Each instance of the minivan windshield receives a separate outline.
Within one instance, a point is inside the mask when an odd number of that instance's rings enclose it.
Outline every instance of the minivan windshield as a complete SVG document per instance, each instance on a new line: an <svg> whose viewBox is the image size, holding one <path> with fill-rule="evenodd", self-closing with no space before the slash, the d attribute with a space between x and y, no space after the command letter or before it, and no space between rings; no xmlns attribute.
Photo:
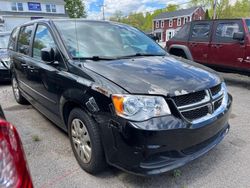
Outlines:
<svg viewBox="0 0 250 188"><path fill-rule="evenodd" d="M163 56L167 53L157 44L151 39L142 32L134 28L129 26L116 23L108 22L91 21L75 20L68 21L60 20L55 20L54 22L65 44L68 51L73 58L89 58L93 57L120 58L124 57L137 56Z"/></svg>
<svg viewBox="0 0 250 188"><path fill-rule="evenodd" d="M7 48L10 35L11 34L0 34L0 49L3 48Z"/></svg>
<svg viewBox="0 0 250 188"><path fill-rule="evenodd" d="M249 34L250 32L250 19L247 19L246 22L248 28Z"/></svg>

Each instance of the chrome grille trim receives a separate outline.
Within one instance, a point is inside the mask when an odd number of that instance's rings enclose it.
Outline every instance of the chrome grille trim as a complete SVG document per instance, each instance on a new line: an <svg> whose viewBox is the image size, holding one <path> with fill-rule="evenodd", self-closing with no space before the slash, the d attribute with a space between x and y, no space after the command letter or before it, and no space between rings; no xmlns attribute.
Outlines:
<svg viewBox="0 0 250 188"><path fill-rule="evenodd" d="M210 101L210 96L208 90L205 90L206 94L203 100L200 101L192 104L180 106L177 108L182 111L184 110L182 109L188 109L186 108L190 109L195 106L198 106L206 103Z"/></svg>
<svg viewBox="0 0 250 188"><path fill-rule="evenodd" d="M224 110L226 103L227 105L228 97L226 87L224 83L221 83L221 87L219 92L215 95L213 97L211 90L209 89L205 90L206 94L204 98L200 101L195 103L181 106L177 106L177 108L182 116L182 118L189 122L193 124L196 124L207 120L212 118L216 116ZM207 106L208 107L208 111L207 115L194 119L190 119L187 117L185 117L183 113L185 112L192 111L196 110L200 108L200 109ZM218 108L218 106L216 106L217 109L215 109L215 104L216 102L220 101L221 99L221 103ZM197 116L201 115L202 114L197 114Z"/></svg>
<svg viewBox="0 0 250 188"><path fill-rule="evenodd" d="M204 107L209 105L207 104L211 104L207 102L208 103L203 104L199 106L193 107L186 109L182 110L178 108L179 111L181 112L185 112L194 110Z"/></svg>

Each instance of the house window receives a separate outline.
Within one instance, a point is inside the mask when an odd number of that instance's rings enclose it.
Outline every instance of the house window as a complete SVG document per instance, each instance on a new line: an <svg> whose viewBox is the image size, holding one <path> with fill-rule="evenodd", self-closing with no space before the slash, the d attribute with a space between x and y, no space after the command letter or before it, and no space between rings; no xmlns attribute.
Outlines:
<svg viewBox="0 0 250 188"><path fill-rule="evenodd" d="M184 17L183 24L187 23L188 21L188 17Z"/></svg>
<svg viewBox="0 0 250 188"><path fill-rule="evenodd" d="M169 27L172 27L173 25L173 20L169 20Z"/></svg>
<svg viewBox="0 0 250 188"><path fill-rule="evenodd" d="M54 4L46 4L46 12L56 12L56 5Z"/></svg>
<svg viewBox="0 0 250 188"><path fill-rule="evenodd" d="M181 26L181 18L178 18L177 21L177 26Z"/></svg>
<svg viewBox="0 0 250 188"><path fill-rule="evenodd" d="M159 21L156 21L156 28L159 28Z"/></svg>
<svg viewBox="0 0 250 188"><path fill-rule="evenodd" d="M161 28L164 28L164 20L162 20L161 23Z"/></svg>
<svg viewBox="0 0 250 188"><path fill-rule="evenodd" d="M12 12L13 11L23 11L23 3L15 2L14 1L11 5Z"/></svg>

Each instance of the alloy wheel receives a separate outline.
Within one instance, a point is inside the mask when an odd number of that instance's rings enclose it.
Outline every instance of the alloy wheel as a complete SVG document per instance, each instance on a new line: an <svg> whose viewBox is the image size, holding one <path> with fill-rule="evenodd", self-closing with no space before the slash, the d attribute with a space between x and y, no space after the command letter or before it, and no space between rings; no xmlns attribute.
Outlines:
<svg viewBox="0 0 250 188"><path fill-rule="evenodd" d="M20 91L19 90L17 81L15 77L13 77L12 80L12 84L13 92L15 96L15 97L18 101L20 98Z"/></svg>
<svg viewBox="0 0 250 188"><path fill-rule="evenodd" d="M90 162L92 153L91 142L88 130L87 129L83 122L79 119L76 118L75 120L74 118L71 124L71 135L74 147L77 153L80 158L84 163L88 163Z"/></svg>

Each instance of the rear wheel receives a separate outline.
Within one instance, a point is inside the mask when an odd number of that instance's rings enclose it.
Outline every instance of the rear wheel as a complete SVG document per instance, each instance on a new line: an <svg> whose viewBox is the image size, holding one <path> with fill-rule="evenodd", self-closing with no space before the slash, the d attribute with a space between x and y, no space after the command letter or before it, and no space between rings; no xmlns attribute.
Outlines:
<svg viewBox="0 0 250 188"><path fill-rule="evenodd" d="M83 110L79 108L74 108L71 112L69 116L68 126L69 136L73 152L81 168L88 172L92 174L95 174L103 170L106 165L106 163L102 146L101 141L99 130L96 124Z"/></svg>
<svg viewBox="0 0 250 188"><path fill-rule="evenodd" d="M28 102L22 95L19 88L18 83L14 75L12 77L12 88L14 96L15 99L17 103L22 104L28 104Z"/></svg>

